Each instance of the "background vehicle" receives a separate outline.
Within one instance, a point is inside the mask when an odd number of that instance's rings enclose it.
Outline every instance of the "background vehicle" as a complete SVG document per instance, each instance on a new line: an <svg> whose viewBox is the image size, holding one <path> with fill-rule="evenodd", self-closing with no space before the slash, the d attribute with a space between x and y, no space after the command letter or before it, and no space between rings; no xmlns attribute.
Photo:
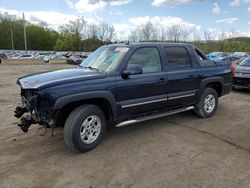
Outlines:
<svg viewBox="0 0 250 188"><path fill-rule="evenodd" d="M31 59L36 58L31 54L21 54L21 55L13 57L12 59Z"/></svg>
<svg viewBox="0 0 250 188"><path fill-rule="evenodd" d="M246 57L248 58L245 58L236 66L235 71L235 75L233 79L233 87L236 88L245 88L250 89L250 57Z"/></svg>
<svg viewBox="0 0 250 188"><path fill-rule="evenodd" d="M208 54L207 56L210 60L215 61L219 61L223 59L220 57L220 56L212 54Z"/></svg>
<svg viewBox="0 0 250 188"><path fill-rule="evenodd" d="M73 150L84 152L88 151L96 146L104 136L107 125L115 125L118 127L189 110L193 110L200 117L205 118L213 116L216 111L218 102L218 98L230 92L232 85L232 70L229 63L217 63L210 60L198 49L190 45L184 44L146 43L140 43L136 44L121 44L109 45L99 48L80 64L79 68L62 70L19 78L17 82L21 87L21 93L24 105L16 107L15 114L16 118L21 118L20 128L26 133L30 125L36 123L49 127L54 127L60 125L64 125L64 139L67 145Z"/></svg>
<svg viewBox="0 0 250 188"><path fill-rule="evenodd" d="M68 64L79 65L82 61L83 59L81 55L71 55L71 56L67 58L67 62Z"/></svg>
<svg viewBox="0 0 250 188"><path fill-rule="evenodd" d="M49 63L49 61L53 60L62 59L66 59L66 57L62 55L56 54L51 54L53 55L48 55L43 57L43 61L47 63Z"/></svg>
<svg viewBox="0 0 250 188"><path fill-rule="evenodd" d="M2 59L6 59L9 58L5 55L7 54L0 53L0 64L2 61Z"/></svg>

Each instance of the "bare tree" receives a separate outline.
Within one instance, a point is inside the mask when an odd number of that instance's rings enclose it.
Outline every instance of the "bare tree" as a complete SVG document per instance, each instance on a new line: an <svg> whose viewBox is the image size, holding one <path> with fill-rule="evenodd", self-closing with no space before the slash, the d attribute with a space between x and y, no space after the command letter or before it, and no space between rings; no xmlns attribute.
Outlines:
<svg viewBox="0 0 250 188"><path fill-rule="evenodd" d="M103 42L106 37L108 32L109 27L110 26L106 23L103 22L99 24L98 27L98 35L101 41Z"/></svg>
<svg viewBox="0 0 250 188"><path fill-rule="evenodd" d="M222 31L218 34L218 40L220 41L224 41L227 37L226 32L224 30Z"/></svg>
<svg viewBox="0 0 250 188"><path fill-rule="evenodd" d="M107 38L106 40L110 42L111 40L112 42L112 38L113 39L115 34L115 30L113 25L111 25L108 27L108 31Z"/></svg>
<svg viewBox="0 0 250 188"><path fill-rule="evenodd" d="M98 26L95 24L88 24L86 27L86 29L85 34L86 38L97 39L98 37Z"/></svg>
<svg viewBox="0 0 250 188"><path fill-rule="evenodd" d="M130 33L129 37L128 37L130 42L138 42L138 40L139 42L138 37L136 29L134 29L130 31Z"/></svg>
<svg viewBox="0 0 250 188"><path fill-rule="evenodd" d="M138 27L132 30L131 31L129 36L129 40L132 42L139 42L144 40L144 36L142 30L143 29L142 26L138 26Z"/></svg>
<svg viewBox="0 0 250 188"><path fill-rule="evenodd" d="M204 30L204 37L207 43L210 43L214 41L215 39L215 33L211 30Z"/></svg>
<svg viewBox="0 0 250 188"><path fill-rule="evenodd" d="M62 33L66 35L71 34L73 36L74 40L74 44L77 48L79 51L81 48L81 35L83 31L84 27L86 23L85 19L82 17L78 17L76 20L72 21L71 21L67 24L63 26L62 25L60 29Z"/></svg>
<svg viewBox="0 0 250 188"><path fill-rule="evenodd" d="M173 41L175 42L184 40L186 39L188 35L188 31L180 24L177 24L172 26L167 30L167 34L168 40Z"/></svg>
<svg viewBox="0 0 250 188"><path fill-rule="evenodd" d="M229 31L229 36L228 37L232 39L235 38L237 38L239 35L239 31L235 29L233 29Z"/></svg>
<svg viewBox="0 0 250 188"><path fill-rule="evenodd" d="M87 38L98 39L102 42L108 41L110 42L114 38L115 30L113 26L114 25L110 25L104 22L100 22L102 23L92 24L88 24L86 25L85 30L84 37Z"/></svg>
<svg viewBox="0 0 250 188"><path fill-rule="evenodd" d="M156 35L155 33L155 29L152 23L151 22L147 22L146 24L142 26L142 28L143 40L147 41L152 40L154 40Z"/></svg>
<svg viewBox="0 0 250 188"><path fill-rule="evenodd" d="M162 25L160 25L160 26L157 33L159 41L160 40L161 41L165 41L166 39L166 28Z"/></svg>
<svg viewBox="0 0 250 188"><path fill-rule="evenodd" d="M104 22L103 22L99 24L98 25L98 34L99 38L102 42L107 41L111 41L114 35L114 30L115 32L113 25L110 25Z"/></svg>

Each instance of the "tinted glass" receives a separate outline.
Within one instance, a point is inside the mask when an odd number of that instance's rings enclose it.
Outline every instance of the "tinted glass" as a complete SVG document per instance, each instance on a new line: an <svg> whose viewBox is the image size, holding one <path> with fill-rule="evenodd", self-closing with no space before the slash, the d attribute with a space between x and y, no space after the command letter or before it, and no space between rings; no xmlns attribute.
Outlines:
<svg viewBox="0 0 250 188"><path fill-rule="evenodd" d="M241 61L240 65L243 66L250 66L250 57L248 58L246 58L242 61Z"/></svg>
<svg viewBox="0 0 250 188"><path fill-rule="evenodd" d="M166 47L165 49L168 61L168 67L171 68L186 68L191 67L191 61L188 53L186 49L182 47Z"/></svg>
<svg viewBox="0 0 250 188"><path fill-rule="evenodd" d="M162 71L161 61L160 58L159 53L157 48L153 47L145 47L147 48L143 48L137 49L131 57L128 63L131 64L137 64L141 65L142 69L143 69L143 73L149 73L158 72Z"/></svg>

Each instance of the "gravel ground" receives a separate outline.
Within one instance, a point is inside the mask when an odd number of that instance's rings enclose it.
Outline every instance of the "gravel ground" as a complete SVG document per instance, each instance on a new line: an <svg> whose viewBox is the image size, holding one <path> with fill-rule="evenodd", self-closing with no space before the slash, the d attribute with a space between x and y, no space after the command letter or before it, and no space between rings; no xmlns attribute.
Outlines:
<svg viewBox="0 0 250 188"><path fill-rule="evenodd" d="M16 125L18 120L13 117L13 111L19 100L20 89L15 83L17 77L28 74L72 67L68 65L52 65L48 64L40 65L26 65L10 66L3 63L0 67L0 154L0 187L100 187L207 187L211 188L226 187L250 187L250 91L233 91L230 95L220 98L218 110L214 117L207 119L201 119L195 116L191 112L187 112L120 128L109 129L105 138L95 149L85 154L73 153L65 145L62 134L63 128L56 128L54 137L51 137L50 129L45 136L40 136L38 126L32 126L26 135Z"/></svg>

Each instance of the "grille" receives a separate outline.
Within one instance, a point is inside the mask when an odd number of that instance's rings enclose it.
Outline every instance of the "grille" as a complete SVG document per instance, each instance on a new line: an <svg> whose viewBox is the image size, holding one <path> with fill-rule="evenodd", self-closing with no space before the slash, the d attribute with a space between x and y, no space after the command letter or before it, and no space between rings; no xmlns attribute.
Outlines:
<svg viewBox="0 0 250 188"><path fill-rule="evenodd" d="M21 96L22 96L29 101L31 98L32 97L36 95L37 95L37 90L33 89L22 89L21 92Z"/></svg>

